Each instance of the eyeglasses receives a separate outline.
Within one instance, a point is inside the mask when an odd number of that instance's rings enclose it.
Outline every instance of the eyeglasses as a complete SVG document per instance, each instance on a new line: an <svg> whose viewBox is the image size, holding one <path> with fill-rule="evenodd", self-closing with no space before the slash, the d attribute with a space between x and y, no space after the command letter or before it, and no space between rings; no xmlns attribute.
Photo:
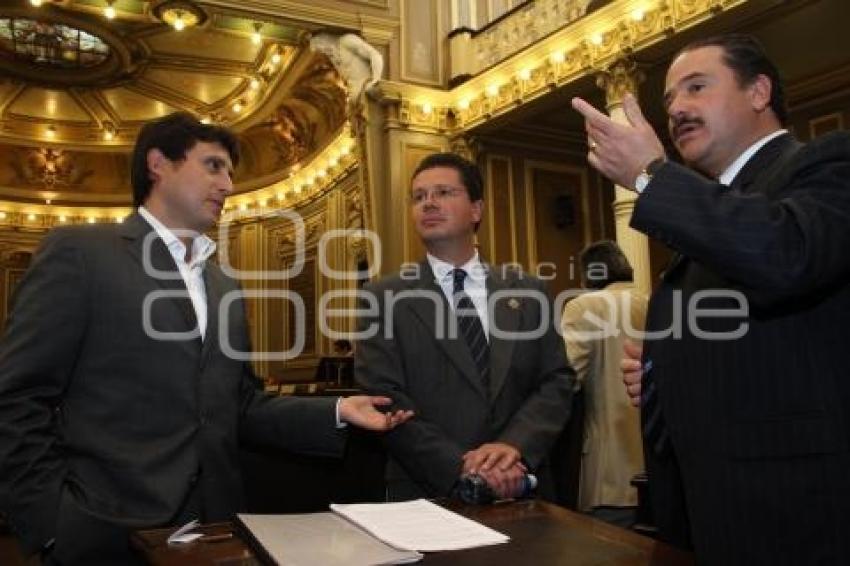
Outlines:
<svg viewBox="0 0 850 566"><path fill-rule="evenodd" d="M465 192L465 188L442 185L437 185L430 189L418 189L411 192L410 199L411 204L418 205L423 203L431 198L440 201L455 197Z"/></svg>

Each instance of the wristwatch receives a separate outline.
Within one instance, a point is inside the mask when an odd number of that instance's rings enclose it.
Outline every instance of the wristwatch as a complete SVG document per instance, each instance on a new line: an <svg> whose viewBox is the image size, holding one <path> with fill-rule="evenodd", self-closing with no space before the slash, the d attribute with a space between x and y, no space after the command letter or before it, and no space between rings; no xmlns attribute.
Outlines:
<svg viewBox="0 0 850 566"><path fill-rule="evenodd" d="M645 167L638 175L633 186L638 193L642 193L651 180L653 175L655 174L666 161L666 156L661 156L649 162Z"/></svg>

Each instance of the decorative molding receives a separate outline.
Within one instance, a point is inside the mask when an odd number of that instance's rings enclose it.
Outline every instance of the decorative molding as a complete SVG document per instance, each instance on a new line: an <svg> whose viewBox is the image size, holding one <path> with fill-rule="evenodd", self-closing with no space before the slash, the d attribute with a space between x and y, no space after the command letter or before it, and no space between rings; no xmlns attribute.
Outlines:
<svg viewBox="0 0 850 566"><path fill-rule="evenodd" d="M598 87L604 90L606 98L606 106L609 113L613 108L621 106L626 93L638 93L638 87L645 79L645 75L631 59L621 59L616 61L605 70L598 73L596 77L596 83Z"/></svg>
<svg viewBox="0 0 850 566"><path fill-rule="evenodd" d="M753 2L753 0L663 0L651 8L639 9L639 2L621 0L602 7L483 72L452 90L450 95L458 128L468 130L531 100L538 98L563 85L610 68L618 60L651 45L667 39L671 35L692 27L725 11Z"/></svg>
<svg viewBox="0 0 850 566"><path fill-rule="evenodd" d="M833 131L844 131L844 118L842 112L835 112L812 119L808 121L809 131L809 138L812 139Z"/></svg>
<svg viewBox="0 0 850 566"><path fill-rule="evenodd" d="M556 30L570 24L585 15L590 0L537 0L498 21L472 36L472 55L474 59L471 65L472 73L475 74L504 60Z"/></svg>

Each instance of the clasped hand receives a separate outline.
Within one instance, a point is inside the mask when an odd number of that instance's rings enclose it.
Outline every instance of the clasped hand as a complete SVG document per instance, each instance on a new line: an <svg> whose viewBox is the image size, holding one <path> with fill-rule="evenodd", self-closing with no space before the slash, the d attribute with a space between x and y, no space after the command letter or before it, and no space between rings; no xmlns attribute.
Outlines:
<svg viewBox="0 0 850 566"><path fill-rule="evenodd" d="M521 461L521 455L518 449L508 444L500 442L485 443L478 448L463 454L463 475L476 474L483 478L496 495L501 499L515 497L522 489L523 476L527 473L527 468Z"/></svg>

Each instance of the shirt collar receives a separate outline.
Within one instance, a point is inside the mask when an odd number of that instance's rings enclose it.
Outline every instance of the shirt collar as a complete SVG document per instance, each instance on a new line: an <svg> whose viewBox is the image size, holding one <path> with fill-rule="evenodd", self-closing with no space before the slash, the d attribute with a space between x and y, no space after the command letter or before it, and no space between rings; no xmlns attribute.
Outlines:
<svg viewBox="0 0 850 566"><path fill-rule="evenodd" d="M147 221L163 241L170 252L175 258L185 262L186 248L182 241L154 215L143 206L139 206L137 210L142 217ZM210 238L204 234L200 234L193 239L191 260L190 265L202 264L216 251L216 243Z"/></svg>
<svg viewBox="0 0 850 566"><path fill-rule="evenodd" d="M736 176L757 151L761 149L766 144L773 139L783 134L787 133L787 129L780 129L761 138L754 143L747 149L725 170L721 174L717 179L721 184L730 185Z"/></svg>
<svg viewBox="0 0 850 566"><path fill-rule="evenodd" d="M472 280L479 282L486 280L486 268L480 259L477 249L474 254L466 263L458 267L467 272L467 276ZM442 281L452 279L455 266L432 255L427 252L426 257L437 280Z"/></svg>

